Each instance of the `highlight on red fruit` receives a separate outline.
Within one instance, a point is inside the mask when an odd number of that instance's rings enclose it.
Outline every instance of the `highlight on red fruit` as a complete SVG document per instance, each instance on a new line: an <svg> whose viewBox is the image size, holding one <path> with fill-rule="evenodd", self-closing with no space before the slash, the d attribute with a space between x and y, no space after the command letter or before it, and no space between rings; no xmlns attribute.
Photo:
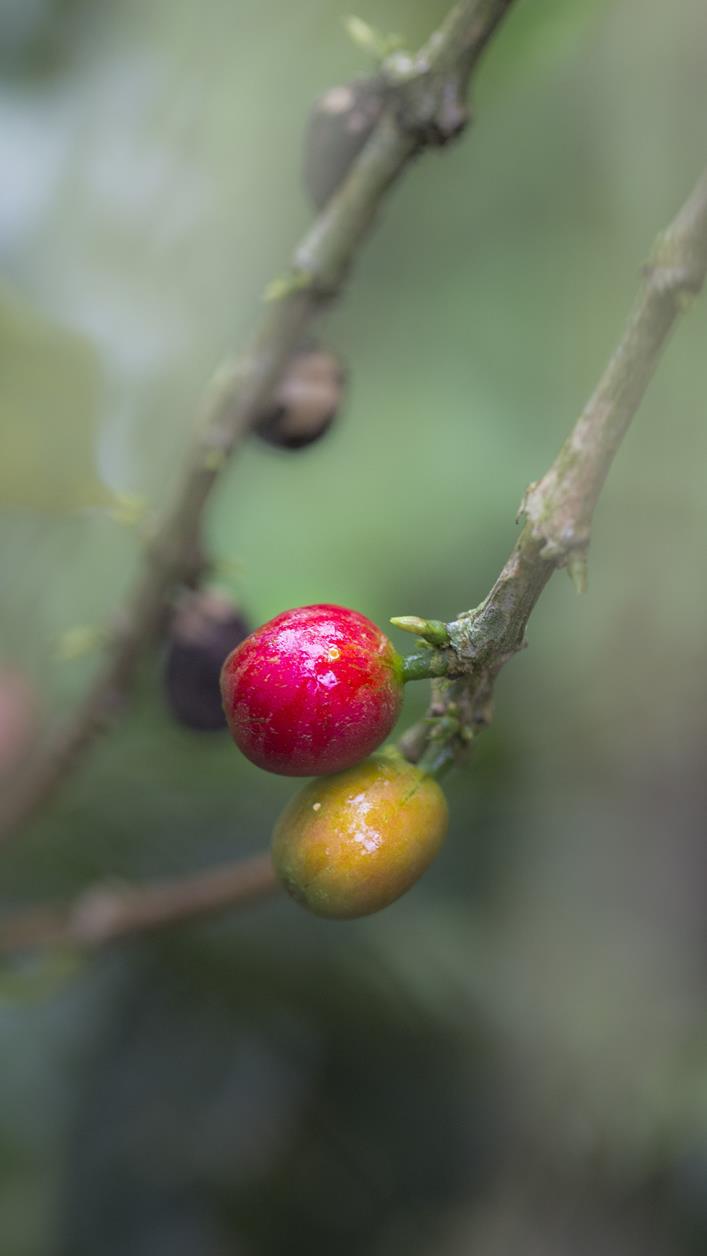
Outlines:
<svg viewBox="0 0 707 1256"><path fill-rule="evenodd" d="M399 716L403 693L403 661L386 635L361 613L337 605L323 604L287 610L256 630L227 657L221 673L221 689L225 714L234 740L245 756L261 768L281 775L310 776L339 772L365 758L385 740Z"/></svg>

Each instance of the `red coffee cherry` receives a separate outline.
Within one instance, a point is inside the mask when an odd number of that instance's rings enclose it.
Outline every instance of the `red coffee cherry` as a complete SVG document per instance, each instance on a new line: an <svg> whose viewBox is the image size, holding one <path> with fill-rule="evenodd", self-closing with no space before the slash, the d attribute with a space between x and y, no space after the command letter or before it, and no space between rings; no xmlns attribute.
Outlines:
<svg viewBox="0 0 707 1256"><path fill-rule="evenodd" d="M400 757L384 753L339 774L310 782L292 798L276 824L273 837L273 861L276 872L291 895L316 915L344 919L366 915L383 908L407 891L434 860L447 830L448 812L445 797L436 781Z"/></svg>
<svg viewBox="0 0 707 1256"><path fill-rule="evenodd" d="M226 658L221 675L221 689L226 717L236 744L251 761L270 772L294 776L321 775L340 771L368 756L387 737L399 714L403 694L402 659L384 633L361 613L326 603L286 611L256 630Z"/></svg>

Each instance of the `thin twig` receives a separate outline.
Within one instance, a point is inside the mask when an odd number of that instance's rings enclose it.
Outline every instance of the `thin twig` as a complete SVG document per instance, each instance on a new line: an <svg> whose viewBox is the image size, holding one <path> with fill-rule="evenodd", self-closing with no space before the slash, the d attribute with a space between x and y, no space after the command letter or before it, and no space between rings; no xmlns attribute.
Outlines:
<svg viewBox="0 0 707 1256"><path fill-rule="evenodd" d="M141 887L118 887L97 884L82 893L72 905L58 907L34 908L8 915L0 924L0 953L11 953L50 946L92 949L122 938L205 916L210 917L234 907L242 907L272 894L278 887L269 855L261 854L180 878Z"/></svg>
<svg viewBox="0 0 707 1256"><path fill-rule="evenodd" d="M585 588L587 553L594 510L613 459L646 390L678 315L690 306L707 276L707 170L667 230L658 237L644 272L644 281L620 342L591 397L549 470L528 489L520 510L527 520L512 552L483 604L448 625L451 649L429 653L431 674L443 666L451 680L435 679L429 717L404 733L400 748L410 758L418 762L451 706L459 718L455 750L460 753L471 736L491 721L494 683L502 667L524 646L527 623L540 594L555 570L566 565L578 590Z"/></svg>
<svg viewBox="0 0 707 1256"><path fill-rule="evenodd" d="M444 23L415 58L396 60L390 103L337 193L331 198L293 254L289 270L279 284L279 298L268 303L251 343L242 357L222 364L207 387L200 409L199 436L189 458L174 503L146 554L141 574L123 609L117 614L97 674L76 710L56 729L21 779L0 801L0 840L19 829L53 796L101 731L118 716L130 691L144 652L159 634L169 596L178 584L191 580L200 566L200 536L203 513L219 472L258 418L292 354L315 318L340 292L350 267L389 188L403 172L412 157L426 145L443 143L457 135L466 118L448 106L468 90L469 77L490 38L514 0L465 0L453 7Z"/></svg>
<svg viewBox="0 0 707 1256"><path fill-rule="evenodd" d="M564 562L580 556L580 565L575 569L581 580L581 558L586 554L594 510L614 456L638 408L678 315L689 307L703 285L707 271L707 171L670 225L657 239L644 271L645 279L622 338L587 405L546 475L528 490L523 507L534 538L543 541L542 556Z"/></svg>

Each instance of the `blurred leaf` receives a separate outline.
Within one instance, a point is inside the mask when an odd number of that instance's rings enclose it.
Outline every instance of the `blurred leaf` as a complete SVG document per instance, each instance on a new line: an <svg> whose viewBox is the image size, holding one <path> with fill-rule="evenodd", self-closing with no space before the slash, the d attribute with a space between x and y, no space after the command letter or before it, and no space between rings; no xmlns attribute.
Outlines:
<svg viewBox="0 0 707 1256"><path fill-rule="evenodd" d="M0 462L0 505L28 507L48 511L64 511L112 501L112 493L99 478L94 457L95 432L100 393L100 368L96 355L85 340L68 329L54 325L24 305L6 284L0 287L0 444L4 453Z"/></svg>

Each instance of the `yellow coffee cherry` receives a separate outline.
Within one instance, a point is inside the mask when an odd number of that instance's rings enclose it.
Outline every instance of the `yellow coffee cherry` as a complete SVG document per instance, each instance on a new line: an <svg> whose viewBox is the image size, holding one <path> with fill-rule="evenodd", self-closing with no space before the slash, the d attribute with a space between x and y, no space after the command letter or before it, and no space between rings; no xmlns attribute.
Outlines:
<svg viewBox="0 0 707 1256"><path fill-rule="evenodd" d="M292 797L276 824L273 836L273 861L277 873L292 897L319 916L343 919L368 915L388 905L410 888L435 858L447 830L448 810L444 795L436 781L397 755L382 753L338 774L315 779Z"/></svg>

